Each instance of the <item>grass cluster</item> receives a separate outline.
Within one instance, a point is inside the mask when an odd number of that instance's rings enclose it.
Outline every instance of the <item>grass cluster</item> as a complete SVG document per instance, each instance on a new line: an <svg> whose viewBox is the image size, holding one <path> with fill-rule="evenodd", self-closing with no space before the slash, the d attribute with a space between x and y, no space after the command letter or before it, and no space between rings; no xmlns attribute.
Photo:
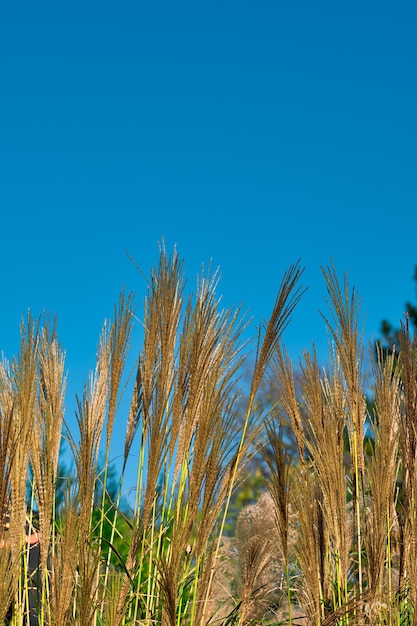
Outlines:
<svg viewBox="0 0 417 626"><path fill-rule="evenodd" d="M182 260L161 250L159 264L152 272L142 314L143 340L130 386L121 480L115 490L110 471L110 446L124 386L133 322L138 318L133 295L122 293L111 321L105 323L98 347L96 366L77 402L75 433L65 424L65 361L55 328L47 320L36 322L30 318L22 327L19 356L0 365L0 455L4 470L0 475L0 505L9 523L0 526L0 623L79 626L249 624L414 623L417 589L417 431L416 344L404 327L399 355L371 351L372 367L366 379L356 296L345 282L341 288L333 267L324 272L333 317L326 319L331 345L329 366L320 369L314 352L303 354L296 372L285 350L281 336L302 294L300 265L291 266L282 279L270 319L261 327L248 392L242 393L242 375L250 357L243 339L246 323L240 311L221 308L216 275L202 274L194 294L186 295ZM225 533L230 508L254 453L263 456L265 491L257 503L240 511L233 538ZM132 454L137 458L135 497L130 510L123 507L125 467ZM64 431L69 442L75 470L64 482L59 470L59 450ZM260 384L266 380L276 388L277 402L266 415L259 407ZM39 568L34 574L27 537L34 525L39 532ZM295 440L297 455L288 455L287 441ZM366 391L371 387L374 400L372 411L366 401ZM100 470L99 455L104 454L104 468Z"/></svg>

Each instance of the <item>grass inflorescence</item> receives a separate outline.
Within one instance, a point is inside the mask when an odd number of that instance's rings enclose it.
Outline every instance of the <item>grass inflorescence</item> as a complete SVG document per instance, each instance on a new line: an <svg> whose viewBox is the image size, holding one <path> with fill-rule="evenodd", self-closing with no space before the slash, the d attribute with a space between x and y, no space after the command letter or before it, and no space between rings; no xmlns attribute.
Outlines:
<svg viewBox="0 0 417 626"><path fill-rule="evenodd" d="M251 351L244 339L249 325L239 309L221 308L218 273L202 272L194 293L187 294L183 263L175 251L170 257L161 246L159 264L151 272L142 315L137 312L134 295L122 291L111 320L105 322L97 350L96 364L76 402L76 427L72 428L65 414L65 354L59 342L55 323L46 318L22 323L19 356L0 364L0 455L4 469L0 477L0 506L5 515L0 530L0 623L18 625L76 626L283 624L412 624L416 621L417 582L417 414L416 341L405 322L398 351L387 354L380 345L364 356L358 298L346 279L340 284L333 266L323 270L331 314L323 316L329 335L329 364L320 365L314 347L294 365L285 348L282 335L303 292L299 282L303 273L298 262L284 274L270 319L261 325L250 382L244 382ZM257 462L262 469L263 487L257 500L231 516L241 489ZM121 474L116 479L110 462L116 420L126 412ZM132 351L132 329L139 316L143 330L143 343L135 352L136 366L131 378L126 370ZM64 432L75 469L64 476L59 454ZM126 505L126 470L135 458L136 481ZM274 402L261 402L265 383L273 390Z"/></svg>

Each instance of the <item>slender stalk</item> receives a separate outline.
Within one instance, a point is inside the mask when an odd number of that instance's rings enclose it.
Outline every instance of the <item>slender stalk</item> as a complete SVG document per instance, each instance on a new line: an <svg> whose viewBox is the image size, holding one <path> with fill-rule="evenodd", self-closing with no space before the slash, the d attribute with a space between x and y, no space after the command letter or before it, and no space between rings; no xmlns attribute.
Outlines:
<svg viewBox="0 0 417 626"><path fill-rule="evenodd" d="M357 432L355 426L353 432L353 441L354 447L353 452L355 480L355 490L356 494L355 503L356 525L357 533L357 544L358 566L358 578L359 594L361 594L363 589L362 570L362 547L361 524L361 516L359 490L360 486L359 479L358 448L357 443Z"/></svg>
<svg viewBox="0 0 417 626"><path fill-rule="evenodd" d="M288 614L289 626L292 626L293 621L292 618L292 610L291 593L291 589L289 571L289 565L288 560L286 560L285 567L285 574L287 590L287 602Z"/></svg>

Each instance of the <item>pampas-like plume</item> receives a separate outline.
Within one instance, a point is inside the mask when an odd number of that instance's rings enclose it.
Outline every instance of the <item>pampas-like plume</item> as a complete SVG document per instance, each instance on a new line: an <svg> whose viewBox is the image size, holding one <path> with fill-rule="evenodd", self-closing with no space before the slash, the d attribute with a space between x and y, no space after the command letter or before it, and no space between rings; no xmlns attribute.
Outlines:
<svg viewBox="0 0 417 626"><path fill-rule="evenodd" d="M363 381L361 368L363 361L363 351L361 341L361 332L359 328L359 301L355 291L349 289L347 273L344 278L343 289L340 285L334 266L325 270L323 269L330 301L333 324L323 314L330 337L334 340L335 353L340 363L347 392L348 419L349 433L351 440L351 450L355 457L361 476L364 468L364 453L363 449L364 425L366 414L366 405L363 388Z"/></svg>
<svg viewBox="0 0 417 626"><path fill-rule="evenodd" d="M141 422L142 428L142 441L148 452L145 495L141 517L146 527L152 509L157 482L163 471L163 467L167 452L170 448L169 431L171 427L178 432L179 426L170 422L172 414L171 409L175 383L175 367L179 325L182 307L182 294L184 287L182 272L182 263L175 251L171 261L162 247L158 272L153 270L144 312L144 347L139 359L138 371L126 435L125 456L126 461L138 427Z"/></svg>
<svg viewBox="0 0 417 626"><path fill-rule="evenodd" d="M277 574L278 567L283 562L280 537L276 525L276 504L269 493L265 493L255 505L248 506L240 513L237 524L236 535L238 558L235 586L239 603L239 618L238 623L242 626L261 622L269 604L276 602L278 585Z"/></svg>
<svg viewBox="0 0 417 626"><path fill-rule="evenodd" d="M270 382L272 386L277 392L280 404L288 416L290 423L297 445L300 462L304 464L305 458L305 443L304 424L298 395L296 389L296 384L292 362L282 343L278 343L270 363Z"/></svg>
<svg viewBox="0 0 417 626"><path fill-rule="evenodd" d="M31 438L34 427L38 409L38 389L37 385L39 337L39 323L35 322L29 313L26 327L22 322L21 329L20 355L12 361L10 379L13 401L13 409L11 418L12 444L13 453L11 458L10 475L10 551L12 564L22 563L26 566L25 559L22 555L22 549L25 543L26 507L26 493L31 445ZM25 587L19 593L15 593L15 600L14 605L17 613L22 614L25 609ZM18 566L13 568L15 572L15 582L19 575Z"/></svg>
<svg viewBox="0 0 417 626"><path fill-rule="evenodd" d="M407 583L410 587L409 594L413 606L417 606L417 483L417 343L416 334L412 335L409 326L409 321L407 317L401 327L400 338L400 375L403 392L402 397L400 428L401 476L402 483L401 504L399 508L400 541L399 592L403 593Z"/></svg>
<svg viewBox="0 0 417 626"><path fill-rule="evenodd" d="M267 481L268 489L275 506L277 529L278 528L283 554L286 564L288 563L288 544L289 522L289 480L290 460L284 446L282 427L274 421L266 425L267 437L267 447L262 449L263 457L267 464L270 477Z"/></svg>
<svg viewBox="0 0 417 626"><path fill-rule="evenodd" d="M184 305L182 265L175 252L171 260L162 247L158 271L153 270L144 315L144 346L140 356L125 445L125 461L131 449L134 437L140 426L142 457L138 485L143 490L138 498L133 539L126 565L127 576L121 588L118 616L120 621L128 597L129 577L142 566L149 547L156 552L150 565L154 573L148 589L152 588L157 603L162 598L164 623L173 625L186 608L182 590L184 582L191 573L194 583L188 610L193 616L194 624L203 621L210 594L213 572L209 566L218 559L211 554L212 549L219 550L219 544L212 541L214 531L225 501L227 506L234 485L259 427L258 416L252 411L254 396L264 374L276 343L282 333L301 294L297 284L302 272L296 264L284 276L271 318L259 343L250 401L243 429L239 432L236 416L239 391L236 387L238 372L243 362L240 338L247 322L240 319L240 311L221 310L217 295L218 273L202 275L197 284L197 292ZM149 602L145 612L149 619L157 604ZM162 487L163 501L158 500L158 484Z"/></svg>
<svg viewBox="0 0 417 626"><path fill-rule="evenodd" d="M389 355L384 354L381 346L377 345L372 362L374 409L374 414L372 418L373 436L372 449L368 456L367 471L367 485L369 492L369 500L367 505L366 544L368 589L372 600L391 601L393 590L391 574L392 570L392 556L389 550L392 540L392 533L395 522L396 483L398 476L398 455L400 424L401 396L399 369L394 351Z"/></svg>
<svg viewBox="0 0 417 626"><path fill-rule="evenodd" d="M57 520L60 528L60 533L55 537L52 547L50 558L50 580L51 584L50 601L53 624L72 624L71 617L77 614L77 598L76 594L78 557L80 542L78 509L75 495L69 487L66 493L63 509Z"/></svg>
<svg viewBox="0 0 417 626"><path fill-rule="evenodd" d="M334 349L331 353L331 360L340 362L340 369L343 378L341 382L346 391L347 426L350 443L350 451L352 467L352 501L355 518L356 540L356 546L358 558L358 587L362 589L362 529L364 520L360 517L364 510L363 502L364 464L364 427L366 416L366 403L362 367L363 362L362 333L359 327L360 304L355 290L349 288L348 277L345 273L342 289L334 265L326 270L322 269L325 279L333 323L324 316L329 334L334 344Z"/></svg>
<svg viewBox="0 0 417 626"><path fill-rule="evenodd" d="M298 263L289 267L282 280L269 321L262 326L258 334L258 340L254 371L252 377L244 422L236 454L231 465L231 477L227 494L225 509L220 530L220 537L223 531L227 512L233 488L236 482L236 478L242 467L242 462L252 443L260 432L255 428L248 438L248 431L252 429L255 400L258 390L281 338L283 332L290 320L292 313L302 296L304 292L298 284L303 272ZM202 614L203 616L210 596L211 588L214 573L213 569L208 584ZM216 547L215 560L220 549L220 538Z"/></svg>
<svg viewBox="0 0 417 626"><path fill-rule="evenodd" d="M183 287L180 262L175 254L173 260L163 257L158 272L154 274L146 309L144 350L140 356L133 412L137 421L129 424L126 450L130 449L133 431L142 420L142 444L147 451L145 490L139 524L136 528L128 560L129 571L134 571L151 515L155 515L157 481L162 480L165 497L165 509L163 522L171 528L169 551L159 551L155 562L159 573L161 590L164 596L164 619L171 624L177 610L178 594L188 557L186 547L190 546L194 558L202 560L199 567L203 568L209 540L230 484L231 475L229 466L236 448L235 391L235 375L241 364L239 340L243 327L238 318L238 314L220 310L216 291L218 276L204 276L198 281L196 297L188 300L181 330L182 298Z"/></svg>
<svg viewBox="0 0 417 626"><path fill-rule="evenodd" d="M125 441L124 463L126 464L136 433L141 428L140 451L138 469L138 487L141 491L138 495L132 541L126 563L127 575L120 588L117 624L122 618L130 583L128 577L136 571L142 557L146 541L145 536L152 517L156 515L158 481L163 480L164 486L170 478L169 458L176 451L175 435L179 434L182 415L182 407L173 411L176 381L177 357L180 324L182 312L184 283L182 263L175 250L171 260L161 245L159 267L152 271L144 312L144 345L139 357L135 384L130 409ZM146 468L144 457L146 453Z"/></svg>
<svg viewBox="0 0 417 626"><path fill-rule="evenodd" d="M338 603L343 602L346 590L352 532L347 513L346 500L346 484L344 460L344 434L346 411L346 400L338 361L334 362L331 378L327 375L320 377L315 353L312 358L306 352L303 370L307 416L305 445L308 450L322 497L321 504L333 552L334 574L337 581L339 594Z"/></svg>
<svg viewBox="0 0 417 626"><path fill-rule="evenodd" d="M33 474L33 481L39 515L40 535L42 562L42 572L46 573L51 536L51 525L54 514L58 462L64 413L64 400L66 385L66 380L64 372L64 362L65 356L58 343L55 329L47 322L39 335L38 364L37 376L39 385L38 396L38 405L33 426L31 441L31 463Z"/></svg>
<svg viewBox="0 0 417 626"><path fill-rule="evenodd" d="M0 622L4 620L17 588L18 567L13 567L8 551L4 549L10 538L10 475L17 443L13 426L14 404L14 395L11 371L8 363L4 359L0 364L0 466L4 469L0 474ZM16 562L19 563L19 557Z"/></svg>
<svg viewBox="0 0 417 626"><path fill-rule="evenodd" d="M325 610L331 603L331 585L329 573L329 536L326 526L322 505L322 499L316 473L310 471L308 467L304 466L301 471L294 476L294 484L290 494L291 505L294 511L294 522L296 536L295 553L300 568L299 587L299 601L308 617L308 624L319 626L325 617Z"/></svg>
<svg viewBox="0 0 417 626"><path fill-rule="evenodd" d="M127 297L123 289L119 298L118 306L114 305L114 316L109 331L109 379L108 402L106 430L106 451L105 456L107 465L112 432L117 411L121 396L120 389L127 357L129 351L131 334L135 310L134 295L130 292Z"/></svg>
<svg viewBox="0 0 417 626"><path fill-rule="evenodd" d="M109 383L110 344L106 324L101 335L94 375L90 373L88 385L85 385L82 399L77 398L78 410L76 414L80 435L79 444L71 434L69 438L76 465L78 486L75 506L78 513L76 538L78 572L73 572L77 577L77 614L81 624L85 625L93 623L96 606L97 582L100 554L93 548L92 541L91 515L94 504L94 497L97 474L97 464L106 412Z"/></svg>
<svg viewBox="0 0 417 626"><path fill-rule="evenodd" d="M249 397L249 403L253 402L256 393L273 356L279 342L286 327L289 323L293 312L305 291L299 284L304 269L300 268L299 263L291 266L284 274L270 318L260 329L258 337L258 341L255 365Z"/></svg>

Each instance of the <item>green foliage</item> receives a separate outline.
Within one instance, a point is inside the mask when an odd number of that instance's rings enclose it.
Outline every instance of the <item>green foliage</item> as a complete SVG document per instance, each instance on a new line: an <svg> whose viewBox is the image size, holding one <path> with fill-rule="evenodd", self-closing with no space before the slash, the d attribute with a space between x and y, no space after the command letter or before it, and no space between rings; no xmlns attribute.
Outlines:
<svg viewBox="0 0 417 626"><path fill-rule="evenodd" d="M381 323L381 333L385 351L388 353L394 349L398 353L401 348L401 341L402 343L401 334L403 333L405 326L411 331L417 331L417 306L409 302L405 302L405 321L401 328L396 327L389 321L385 318ZM414 280L416 283L416 292L417 290L417 265L414 271Z"/></svg>

